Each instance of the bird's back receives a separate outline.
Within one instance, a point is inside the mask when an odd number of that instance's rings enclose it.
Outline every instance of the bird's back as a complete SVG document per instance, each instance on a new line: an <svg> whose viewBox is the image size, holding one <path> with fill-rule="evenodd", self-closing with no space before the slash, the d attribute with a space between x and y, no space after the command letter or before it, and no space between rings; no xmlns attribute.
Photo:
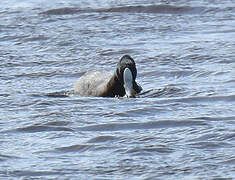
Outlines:
<svg viewBox="0 0 235 180"><path fill-rule="evenodd" d="M74 87L74 89L75 93L81 96L101 96L107 87L107 85L110 79L112 78L113 74L113 73L106 71L99 71L91 70L93 71L89 71L82 76L76 83Z"/></svg>

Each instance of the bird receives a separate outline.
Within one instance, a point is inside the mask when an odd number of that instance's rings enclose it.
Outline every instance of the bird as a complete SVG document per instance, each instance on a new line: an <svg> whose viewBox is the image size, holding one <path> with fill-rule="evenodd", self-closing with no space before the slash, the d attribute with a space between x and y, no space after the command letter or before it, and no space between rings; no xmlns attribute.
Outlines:
<svg viewBox="0 0 235 180"><path fill-rule="evenodd" d="M107 97L123 97L132 98L136 97L136 95L142 91L142 87L136 82L137 72L136 65L134 59L129 55L125 55L120 58L120 59L117 64L116 68L114 72L102 71L93 70L89 71L83 75L83 76L78 79L74 86L74 93L80 96L84 96Z"/></svg>

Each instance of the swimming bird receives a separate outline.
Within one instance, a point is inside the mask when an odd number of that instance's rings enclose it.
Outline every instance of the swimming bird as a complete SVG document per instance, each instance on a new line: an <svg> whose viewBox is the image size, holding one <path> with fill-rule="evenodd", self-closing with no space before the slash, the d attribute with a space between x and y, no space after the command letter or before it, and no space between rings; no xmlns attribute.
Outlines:
<svg viewBox="0 0 235 180"><path fill-rule="evenodd" d="M114 72L110 72L104 71L105 72L97 71L89 71L82 76L75 84L74 86L74 90L75 94L77 94L81 96L88 96L111 97L124 97L122 96L131 97L135 97L137 93L141 93L142 87L136 83L137 71L135 62L132 57L128 55L123 55L117 64L116 68Z"/></svg>

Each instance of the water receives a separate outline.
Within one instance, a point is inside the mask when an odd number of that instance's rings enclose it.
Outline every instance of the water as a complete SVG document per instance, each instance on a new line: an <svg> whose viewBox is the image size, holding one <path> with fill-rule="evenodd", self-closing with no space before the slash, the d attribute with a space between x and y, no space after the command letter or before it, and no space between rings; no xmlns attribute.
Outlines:
<svg viewBox="0 0 235 180"><path fill-rule="evenodd" d="M4 0L0 2L0 144L0 179L168 179L235 179L235 70L235 26L234 1L204 1L200 0L192 1L148 1L142 0L128 1L84 0L54 1L14 0L10 1ZM103 69L113 71L118 60L123 54L129 54L135 59L138 71L137 82L142 85L144 92L137 99L115 98L81 97L72 94L73 83L89 69Z"/></svg>

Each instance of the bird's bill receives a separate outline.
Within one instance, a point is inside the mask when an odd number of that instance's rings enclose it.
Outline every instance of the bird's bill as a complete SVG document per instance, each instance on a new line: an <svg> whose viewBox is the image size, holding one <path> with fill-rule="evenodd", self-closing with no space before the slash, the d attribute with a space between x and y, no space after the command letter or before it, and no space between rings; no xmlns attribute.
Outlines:
<svg viewBox="0 0 235 180"><path fill-rule="evenodd" d="M123 75L124 85L126 96L126 97L130 98L128 97L135 97L136 93L134 89L133 88L133 77L130 69L129 68L125 68Z"/></svg>

